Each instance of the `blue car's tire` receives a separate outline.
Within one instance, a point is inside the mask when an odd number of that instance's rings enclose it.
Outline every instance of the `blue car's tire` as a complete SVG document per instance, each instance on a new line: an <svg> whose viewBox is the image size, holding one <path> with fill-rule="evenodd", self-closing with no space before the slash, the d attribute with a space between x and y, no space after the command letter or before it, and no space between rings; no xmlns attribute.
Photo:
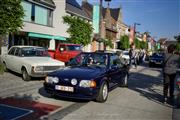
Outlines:
<svg viewBox="0 0 180 120"><path fill-rule="evenodd" d="M101 86L98 94L96 98L97 103L98 102L101 102L102 103L106 101L108 97L108 86L107 82L104 81Z"/></svg>

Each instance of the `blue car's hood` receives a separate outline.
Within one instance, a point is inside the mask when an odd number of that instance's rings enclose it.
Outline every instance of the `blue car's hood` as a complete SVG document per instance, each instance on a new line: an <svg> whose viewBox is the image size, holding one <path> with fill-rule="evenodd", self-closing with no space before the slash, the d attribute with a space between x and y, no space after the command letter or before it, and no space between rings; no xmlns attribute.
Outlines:
<svg viewBox="0 0 180 120"><path fill-rule="evenodd" d="M52 76L56 76L60 78L67 78L71 79L73 78L80 79L84 79L89 80L95 78L104 73L106 69L105 68L93 67L67 67L62 70L59 70L51 73L48 75Z"/></svg>

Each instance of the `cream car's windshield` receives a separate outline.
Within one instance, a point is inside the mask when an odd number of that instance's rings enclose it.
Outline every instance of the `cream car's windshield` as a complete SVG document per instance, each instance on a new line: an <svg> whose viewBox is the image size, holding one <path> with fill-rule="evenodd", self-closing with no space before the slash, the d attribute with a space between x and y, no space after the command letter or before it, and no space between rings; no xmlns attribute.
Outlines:
<svg viewBox="0 0 180 120"><path fill-rule="evenodd" d="M42 57L49 57L49 55L47 49L41 48L25 47L27 48L22 48L22 51L21 56L24 57L31 57L35 56Z"/></svg>

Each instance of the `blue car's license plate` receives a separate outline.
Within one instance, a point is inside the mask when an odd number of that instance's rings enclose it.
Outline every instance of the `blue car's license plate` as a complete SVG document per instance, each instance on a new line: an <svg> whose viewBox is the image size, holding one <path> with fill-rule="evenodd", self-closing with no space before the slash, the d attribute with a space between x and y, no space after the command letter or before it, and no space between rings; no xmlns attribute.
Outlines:
<svg viewBox="0 0 180 120"><path fill-rule="evenodd" d="M56 85L55 88L57 90L65 91L70 92L74 92L74 88L72 87L66 86Z"/></svg>

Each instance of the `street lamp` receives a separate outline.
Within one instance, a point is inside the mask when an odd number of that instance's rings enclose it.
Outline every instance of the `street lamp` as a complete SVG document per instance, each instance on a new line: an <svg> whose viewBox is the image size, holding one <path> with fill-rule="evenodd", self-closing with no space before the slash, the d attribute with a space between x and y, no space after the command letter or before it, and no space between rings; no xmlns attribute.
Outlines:
<svg viewBox="0 0 180 120"><path fill-rule="evenodd" d="M140 23L136 23L135 21L134 26L134 39L136 35L136 25L142 25Z"/></svg>

